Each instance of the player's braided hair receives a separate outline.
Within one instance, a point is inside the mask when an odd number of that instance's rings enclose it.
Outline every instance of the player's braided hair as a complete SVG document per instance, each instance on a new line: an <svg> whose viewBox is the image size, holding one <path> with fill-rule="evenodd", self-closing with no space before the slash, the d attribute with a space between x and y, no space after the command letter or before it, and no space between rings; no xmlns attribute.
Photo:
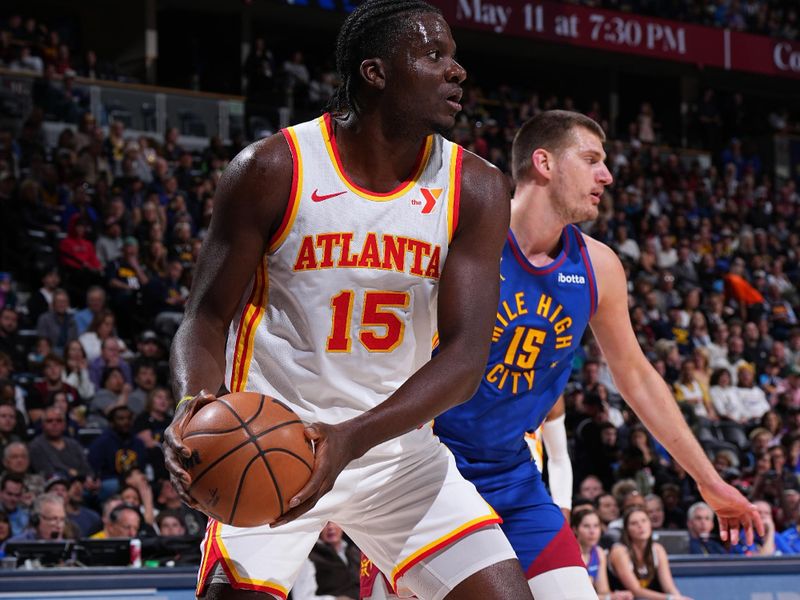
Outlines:
<svg viewBox="0 0 800 600"><path fill-rule="evenodd" d="M356 85L358 81L360 65L365 59L373 57L386 57L392 48L396 47L409 16L415 13L431 13L442 14L439 9L421 0L367 0L361 4L347 17L338 35L336 51L336 64L341 82L327 108L334 113L358 112L358 103L356 99Z"/></svg>

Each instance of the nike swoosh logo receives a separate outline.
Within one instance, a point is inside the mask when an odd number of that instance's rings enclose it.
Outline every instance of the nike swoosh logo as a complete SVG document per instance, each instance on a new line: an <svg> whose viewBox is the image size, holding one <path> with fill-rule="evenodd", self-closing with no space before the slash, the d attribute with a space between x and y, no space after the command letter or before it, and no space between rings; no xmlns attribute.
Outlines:
<svg viewBox="0 0 800 600"><path fill-rule="evenodd" d="M318 189L316 189L312 192L311 197L312 201L316 202L320 202L334 197L342 195L346 193L346 191L331 194L321 195L318 194Z"/></svg>

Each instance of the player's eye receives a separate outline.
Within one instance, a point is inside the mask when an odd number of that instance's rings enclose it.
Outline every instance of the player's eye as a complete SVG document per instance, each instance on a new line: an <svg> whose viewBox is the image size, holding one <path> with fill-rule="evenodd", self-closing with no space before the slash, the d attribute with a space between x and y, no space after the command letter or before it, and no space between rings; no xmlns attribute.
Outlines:
<svg viewBox="0 0 800 600"><path fill-rule="evenodd" d="M428 56L432 58L433 60L437 60L441 57L441 53L437 50L431 50L433 51L428 52Z"/></svg>

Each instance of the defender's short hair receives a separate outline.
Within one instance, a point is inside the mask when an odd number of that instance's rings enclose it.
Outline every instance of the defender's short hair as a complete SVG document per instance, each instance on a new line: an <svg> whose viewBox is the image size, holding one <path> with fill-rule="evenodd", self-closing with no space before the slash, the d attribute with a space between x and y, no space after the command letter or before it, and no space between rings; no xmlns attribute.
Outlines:
<svg viewBox="0 0 800 600"><path fill-rule="evenodd" d="M562 110L552 110L542 112L525 122L515 136L512 147L512 174L514 181L518 183L528 179L531 166L531 156L536 149L542 148L554 154L559 152L570 142L575 127L581 127L598 136L602 142L606 142L606 136L601 126L595 121L587 116L577 112Z"/></svg>

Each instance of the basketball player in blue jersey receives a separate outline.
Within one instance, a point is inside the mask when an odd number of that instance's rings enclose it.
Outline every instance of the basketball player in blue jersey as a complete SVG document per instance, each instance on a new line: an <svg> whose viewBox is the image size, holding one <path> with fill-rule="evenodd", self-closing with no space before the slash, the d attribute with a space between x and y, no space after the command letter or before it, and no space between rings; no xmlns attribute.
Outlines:
<svg viewBox="0 0 800 600"><path fill-rule="evenodd" d="M270 525L240 529L210 519L196 593L208 599L285 598L325 522L334 521L390 576L395 587L431 600L502 600L532 597L513 550L498 526L499 517L456 468L454 458L430 431L430 420L475 393L485 364L499 293L498 265L509 216L509 188L500 171L440 135L455 124L465 72L455 58L455 42L439 10L419 0L366 0L344 21L337 45L337 64L343 83L331 113L249 146L233 160L219 182L211 225L200 256L189 304L173 345L172 368L175 392L181 401L165 437L167 466L182 498L190 504L190 478L180 462L190 456L181 436L191 415L225 385L229 391L257 391L282 400L307 423L306 436L315 442L315 462L309 483L289 502L291 509ZM431 360L430 347L438 328L440 352Z"/></svg>
<svg viewBox="0 0 800 600"><path fill-rule="evenodd" d="M459 468L503 519L502 527L514 548L536 599L596 599L576 541L562 513L549 497L525 441L525 431L537 428L561 394L570 375L573 355L588 324L602 349L620 393L654 435L697 482L702 495L718 514L722 539L737 543L741 526L749 540L764 528L757 511L739 492L720 478L685 422L667 386L640 349L629 320L627 284L622 265L612 249L584 234L573 224L597 218L599 199L613 179L604 162L604 132L597 123L581 114L565 111L545 111L525 123L514 139L511 162L517 190L512 201L511 226L501 258L501 291L489 359L478 391L473 398L437 418L433 429L454 454ZM385 584L379 577L370 599L383 598Z"/></svg>

